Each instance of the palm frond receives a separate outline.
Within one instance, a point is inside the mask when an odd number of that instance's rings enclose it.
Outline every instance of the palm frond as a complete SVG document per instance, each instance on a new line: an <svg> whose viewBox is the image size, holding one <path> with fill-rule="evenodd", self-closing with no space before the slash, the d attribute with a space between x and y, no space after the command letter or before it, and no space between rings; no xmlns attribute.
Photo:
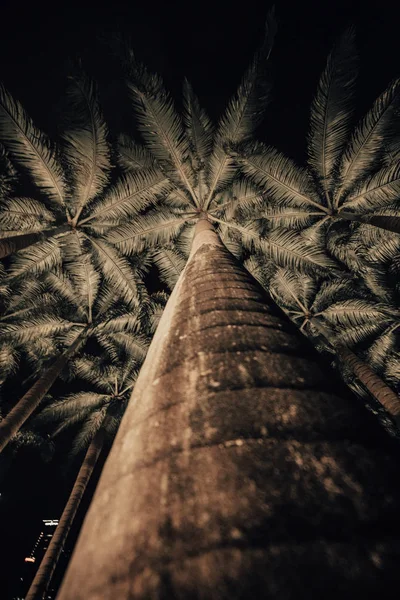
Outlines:
<svg viewBox="0 0 400 600"><path fill-rule="evenodd" d="M135 215L155 202L159 196L166 193L170 186L168 179L160 172L150 169L151 170L132 171L119 178L118 182L108 190L104 198L94 203L90 210L90 215L79 221L81 225L92 221L93 220L114 224L120 223L122 219L128 219Z"/></svg>
<svg viewBox="0 0 400 600"><path fill-rule="evenodd" d="M10 267L9 272L12 278L24 276L30 274L34 274L38 275L56 268L60 265L62 260L59 240L54 238L41 242L37 243L22 250L13 256Z"/></svg>
<svg viewBox="0 0 400 600"><path fill-rule="evenodd" d="M176 111L170 96L165 90L162 80L158 75L149 73L142 65L135 64L132 69L132 78L128 83L136 114L139 128L148 148L171 179L177 183L181 183L189 191L194 203L196 204L196 197L194 191L195 178L190 162L190 144L185 132L181 118Z"/></svg>
<svg viewBox="0 0 400 600"><path fill-rule="evenodd" d="M29 343L38 338L59 334L74 328L76 324L53 315L37 316L26 321L22 319L19 323L3 324L0 328L1 333L6 341L11 340L17 344L24 344ZM76 329L75 336L76 338Z"/></svg>
<svg viewBox="0 0 400 600"><path fill-rule="evenodd" d="M357 292L357 286L355 280L356 279L344 278L339 277L332 281L324 281L315 294L311 306L313 313L321 312L334 303L346 300L355 296ZM365 292L361 287L361 295L365 297Z"/></svg>
<svg viewBox="0 0 400 600"><path fill-rule="evenodd" d="M151 257L158 270L160 279L164 283L172 290L176 283L178 278L186 263L185 257L177 251L171 248L163 248L165 249L156 250Z"/></svg>
<svg viewBox="0 0 400 600"><path fill-rule="evenodd" d="M370 323L371 321L375 323L386 323L390 320L390 316L385 308L375 303L356 298L349 299L331 304L320 312L324 319L330 323L342 327L349 328Z"/></svg>
<svg viewBox="0 0 400 600"><path fill-rule="evenodd" d="M294 162L273 148L258 142L247 146L241 150L237 156L237 160L243 172L253 183L259 187L261 192L268 194L272 200L284 206L297 207L313 207L323 214L327 215L328 211L316 193L306 171L297 166Z"/></svg>
<svg viewBox="0 0 400 600"><path fill-rule="evenodd" d="M161 208L150 211L146 214L137 217L128 224L113 228L107 234L105 239L123 253L129 255L140 252L144 249L153 247L166 245L172 242L179 234L185 226L186 220L184 215L176 214L166 209Z"/></svg>
<svg viewBox="0 0 400 600"><path fill-rule="evenodd" d="M140 294L142 283L131 267L127 259L123 257L117 249L105 241L100 239L91 238L90 240L92 245L95 263L98 268L109 285L114 287L117 295L126 302L129 307L136 308L140 299Z"/></svg>
<svg viewBox="0 0 400 600"><path fill-rule="evenodd" d="M283 268L278 268L269 283L269 291L274 297L279 299L279 305L283 304L289 310L299 310L304 313L304 317L310 310L310 303L317 287L316 282L305 274L295 273Z"/></svg>
<svg viewBox="0 0 400 600"><path fill-rule="evenodd" d="M10 198L1 202L0 209L0 226L6 228L17 229L21 231L31 230L34 231L39 231L55 221L55 217L52 213L43 203L31 198L19 197L15 198Z"/></svg>
<svg viewBox="0 0 400 600"><path fill-rule="evenodd" d="M253 185L247 180L240 179L236 181L218 196L218 203L212 203L209 211L212 215L214 213L225 220L229 220L237 215L242 215L246 218L257 215L266 208L266 201L259 188Z"/></svg>
<svg viewBox="0 0 400 600"><path fill-rule="evenodd" d="M97 411L93 412L85 421L74 439L70 454L73 456L88 448L95 435L102 425L106 414L107 406Z"/></svg>
<svg viewBox="0 0 400 600"><path fill-rule="evenodd" d="M400 374L400 353L394 353L388 360L386 364L385 373L385 378L391 385L399 390Z"/></svg>
<svg viewBox="0 0 400 600"><path fill-rule="evenodd" d="M140 145L127 135L121 134L118 139L118 162L125 170L146 169L157 169L154 158L148 150L144 146Z"/></svg>
<svg viewBox="0 0 400 600"><path fill-rule="evenodd" d="M395 327L400 325L400 322L391 325L381 333L375 341L371 345L368 350L367 355L368 362L373 369L379 372L383 370L391 354L396 347L396 343L398 334L398 329Z"/></svg>
<svg viewBox="0 0 400 600"><path fill-rule="evenodd" d="M386 328L386 323L381 321L379 322L369 321L367 320L361 324L350 327L340 328L336 330L337 335L336 336L337 341L347 346L351 347L357 344L366 342L366 340L370 339L382 332Z"/></svg>
<svg viewBox="0 0 400 600"><path fill-rule="evenodd" d="M196 171L202 170L207 162L211 149L213 140L214 126L203 108L202 109L190 83L185 78L183 88L183 119L186 133L191 145L191 153L195 160L193 166Z"/></svg>
<svg viewBox="0 0 400 600"><path fill-rule="evenodd" d="M367 174L374 166L378 165L384 151L385 145L392 137L394 133L392 124L397 106L400 86L400 80L394 80L384 93L377 99L367 115L363 118L350 139L339 166L338 175L339 188L336 195L336 204L350 191L351 187Z"/></svg>
<svg viewBox="0 0 400 600"><path fill-rule="evenodd" d="M0 139L18 164L27 169L36 184L46 195L50 199L64 206L65 189L64 174L56 156L56 153L45 134L35 127L19 102L15 101L2 85L0 85Z"/></svg>
<svg viewBox="0 0 400 600"><path fill-rule="evenodd" d="M325 254L322 249L307 243L305 239L297 232L283 229L277 229L273 230L265 237L260 237L259 232L254 227L252 223L248 223L240 225L231 223L230 226L235 228L240 232L243 245L251 251L263 251L270 261L271 259L276 265L291 269L295 269L312 274L319 273L326 273L330 269L334 272L337 267L336 263Z"/></svg>
<svg viewBox="0 0 400 600"><path fill-rule="evenodd" d="M73 195L72 202L75 218L79 216L81 210L89 201L101 193L108 181L111 168L110 159L110 150L107 138L107 128L97 100L97 90L93 81L82 75L70 78L71 84L68 89L68 98L70 103L71 115L69 122L69 128L62 134L65 141L64 155L69 165L71 172L73 184Z"/></svg>
<svg viewBox="0 0 400 600"><path fill-rule="evenodd" d="M308 143L309 164L313 172L322 185L326 195L331 195L333 181L332 176L349 135L353 115L354 93L357 70L357 58L355 48L355 33L354 28L349 28L340 38L328 58L327 64L319 81L317 92L311 107L310 129Z"/></svg>
<svg viewBox="0 0 400 600"><path fill-rule="evenodd" d="M47 423L69 419L78 413L82 420L83 414L87 415L94 409L100 408L109 401L109 396L92 391L84 392L75 392L59 400L52 403L40 412L37 418L37 422Z"/></svg>
<svg viewBox="0 0 400 600"><path fill-rule="evenodd" d="M386 206L396 200L400 197L400 162L383 168L377 172L362 181L359 185L352 189L342 206L345 209L350 208L357 211L369 211Z"/></svg>

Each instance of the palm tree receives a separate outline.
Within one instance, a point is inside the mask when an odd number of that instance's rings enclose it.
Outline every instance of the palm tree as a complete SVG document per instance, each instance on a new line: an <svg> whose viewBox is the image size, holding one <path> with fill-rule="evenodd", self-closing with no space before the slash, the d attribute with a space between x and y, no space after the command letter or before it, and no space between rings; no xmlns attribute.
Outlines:
<svg viewBox="0 0 400 600"><path fill-rule="evenodd" d="M108 186L112 173L107 128L97 101L95 84L81 75L73 78L69 92L71 114L68 123L68 127L62 134L62 145L58 148L36 127L18 102L14 101L4 88L0 87L0 137L16 164L28 173L40 194L37 198L11 197L3 200L0 212L0 224L10 234L0 240L0 258L19 251L11 263L10 272L12 277L22 277L29 273L38 274L83 260L89 261L127 302L135 302L138 292L136 270L124 256L104 239L103 232L123 218L131 218L148 205L150 199L165 191L169 185L166 179L151 168L129 173L116 179L112 186Z"/></svg>
<svg viewBox="0 0 400 600"><path fill-rule="evenodd" d="M58 525L26 596L26 600L38 600L43 598L43 594L46 592L60 555L64 546L65 540L71 527L83 496L104 445L105 435L105 429L107 426L107 417L105 417L102 424L92 440L86 453L72 490L62 514Z"/></svg>
<svg viewBox="0 0 400 600"><path fill-rule="evenodd" d="M396 461L379 444L380 430L367 413L336 388L333 374L322 370L311 347L267 297L255 281L224 247L209 222L203 218L196 226L191 256L171 295L152 342L90 508L59 596L59 600L160 597L195 598L299 597L311 588L329 598L336 597L338 588L348 599L356 590L382 589L382 582L393 578L396 567L385 558L396 553L389 538L381 539L381 527L393 531L395 520L388 521L386 498L400 498ZM373 571L379 569L379 585ZM375 552L373 560L364 557Z"/></svg>
<svg viewBox="0 0 400 600"><path fill-rule="evenodd" d="M301 269L324 269L336 266L316 244L308 244L294 232L274 231L263 240L249 223L244 228L230 218L229 210L222 213L220 208L233 201L237 209L252 202L262 202L262 196L254 186L237 180L240 172L228 152L229 144L249 141L263 114L268 98L268 87L265 81L265 64L270 54L275 28L272 17L268 17L266 38L244 77L235 96L231 100L217 127L213 125L196 97L190 84L185 80L183 91L183 115L178 113L159 76L149 73L145 67L133 61L129 66L130 71L128 84L133 102L136 121L145 143L145 148L123 135L119 147L120 163L127 173L136 173L141 169L151 169L169 182L163 198L152 197L154 205L134 219L129 219L103 233L103 239L125 255L130 255L146 248L157 248L160 270L176 279L177 270L181 269L189 252L195 222L204 215L218 226L221 238L235 255L240 244L260 246L282 264L292 261Z"/></svg>
<svg viewBox="0 0 400 600"><path fill-rule="evenodd" d="M2 331L5 341L25 345L40 337L66 332L63 342L64 349L0 423L0 451L4 448L37 407L58 377L67 366L68 362L86 343L89 339L94 339L99 344L101 352L106 352L112 357L117 348L128 348L136 354L138 360L142 360L147 350L147 338L142 334L141 323L145 315L144 310L139 314L138 307L135 313L122 302L115 292L104 284L99 288L101 277L90 267L90 263L82 263L79 270L75 264L75 285L62 274L50 273L46 275L46 281L51 290L58 295L61 301L62 318L50 311L40 317L35 316L28 318L24 314L19 321L2 325Z"/></svg>
<svg viewBox="0 0 400 600"><path fill-rule="evenodd" d="M371 348L373 354L377 354L394 342L395 331L400 325L398 311L366 297L366 290L361 288L358 292L354 282L350 280L326 282L321 284L302 274L294 273L284 269L278 269L269 282L268 288L271 295L281 308L285 310L294 321L301 321L300 330L311 326L311 334L317 338L322 338L324 344L333 347L339 360L363 383L372 396L378 400L396 421L400 415L400 399L384 382L367 363L363 362L355 353L350 350L349 345L368 339L374 334L377 338Z"/></svg>
<svg viewBox="0 0 400 600"><path fill-rule="evenodd" d="M43 423L49 424L58 422L58 426L51 437L55 437L73 425L79 424L80 430L74 441L72 453L75 454L83 449L87 450L82 466L59 523L28 592L25 600L39 600L48 588L86 488L107 437L113 437L124 412L130 393L136 379L138 367L134 356L114 364L109 364L103 360L89 355L76 359L74 367L75 375L93 384L98 391L92 391L73 393L45 408L36 419L36 424Z"/></svg>
<svg viewBox="0 0 400 600"><path fill-rule="evenodd" d="M354 45L354 32L351 28L342 36L329 57L311 108L310 131L308 141L308 171L299 167L291 160L273 148L261 143L253 143L241 148L232 146L231 156L235 156L243 171L258 188L269 196L262 217L272 225L293 228L303 228L313 224L326 225L339 220L362 222L400 233L400 222L398 210L398 199L400 192L400 156L398 152L399 126L397 116L400 80L394 80L376 101L355 129L351 132L353 99L356 76L356 63Z"/></svg>

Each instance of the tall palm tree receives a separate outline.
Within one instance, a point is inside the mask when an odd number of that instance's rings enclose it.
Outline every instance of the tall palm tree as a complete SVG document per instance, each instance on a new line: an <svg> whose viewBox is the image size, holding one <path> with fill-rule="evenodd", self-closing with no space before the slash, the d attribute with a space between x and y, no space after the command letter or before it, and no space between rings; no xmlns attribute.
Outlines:
<svg viewBox="0 0 400 600"><path fill-rule="evenodd" d="M333 347L341 363L346 365L369 391L386 409L395 420L400 420L400 399L384 382L367 363L363 362L348 346L369 338L375 334L376 339L370 350L376 354L388 349L388 345L394 343L395 331L400 325L399 313L390 307L365 298L366 293L365 289L358 292L352 280L326 282L321 284L302 274L294 273L284 269L278 269L270 281L268 286L270 294L294 321L300 321L300 330L311 326L311 333L322 339L326 345Z"/></svg>
<svg viewBox="0 0 400 600"><path fill-rule="evenodd" d="M235 156L243 171L269 198L262 215L273 226L282 226L290 228L303 228L313 224L326 225L339 220L363 222L400 233L400 221L398 203L400 192L400 155L396 149L400 136L398 114L400 80L394 80L375 102L367 114L352 132L356 62L354 44L354 31L350 29L344 33L329 56L326 67L322 74L311 109L310 130L308 141L308 171L299 167L291 160L273 148L261 143L254 143L242 148L232 148L231 156Z"/></svg>
<svg viewBox="0 0 400 600"><path fill-rule="evenodd" d="M126 348L135 349L138 360L142 360L147 350L147 340L141 332L141 320L145 313L137 308L135 313L115 296L115 291L104 284L99 288L100 280L99 275L87 264L80 264L80 273L75 269L75 285L62 274L50 273L46 275L46 280L51 289L60 297L63 319L53 312L49 312L40 317L35 316L29 319L23 317L17 322L3 324L2 332L6 342L12 340L20 344L27 344L33 339L51 334L66 332L63 341L64 349L43 373L8 414L0 423L0 451L4 448L12 437L32 414L58 377L66 367L69 361L86 343L89 339L95 339L101 350L112 355L116 348Z"/></svg>
<svg viewBox="0 0 400 600"><path fill-rule="evenodd" d="M73 393L45 408L36 419L36 423L59 424L51 437L53 438L73 425L79 424L80 430L73 443L73 453L88 449L77 478L58 525L27 594L25 600L40 600L49 587L51 580L88 483L107 437L113 437L124 412L131 390L137 377L138 367L135 357L112 365L106 363L98 358L85 356L78 359L74 369L77 375L93 384L98 391L92 391Z"/></svg>
<svg viewBox="0 0 400 600"><path fill-rule="evenodd" d="M256 282L224 247L208 220L201 219L196 226L191 256L171 295L147 355L90 508L59 596L59 600L161 597L196 598L300 597L312 590L331 599L339 592L349 599L357 591L379 589L396 574L397 545L392 542L395 499L400 499L396 460L384 447L379 426L336 386L333 374L322 370L311 347L268 298Z"/></svg>
<svg viewBox="0 0 400 600"><path fill-rule="evenodd" d="M249 141L261 119L268 100L268 89L265 79L265 64L270 54L275 28L273 20L270 16L267 21L267 35L224 114L215 128L196 97L190 84L185 80L183 91L183 115L178 113L159 76L149 73L145 67L133 61L130 65L128 85L132 99L136 121L145 143L145 148L123 135L119 148L120 162L127 173L135 173L140 169L152 168L160 177L164 176L168 182L168 188L161 200L154 196L154 207L133 219L129 219L104 233L104 240L124 254L129 255L154 246L159 254L162 245L162 255L158 254L161 270L176 276L176 266L183 267L182 254L187 257L190 250L193 226L197 220L205 215L218 226L220 236L234 254L240 242L259 245L285 265L289 261L304 269L325 269L335 265L315 244L308 244L294 232L275 231L262 240L249 224L245 227L233 222L226 210L220 218L220 208L233 198L236 207L246 206L252 201L262 202L262 196L255 187L237 180L240 172L228 152L229 144Z"/></svg>

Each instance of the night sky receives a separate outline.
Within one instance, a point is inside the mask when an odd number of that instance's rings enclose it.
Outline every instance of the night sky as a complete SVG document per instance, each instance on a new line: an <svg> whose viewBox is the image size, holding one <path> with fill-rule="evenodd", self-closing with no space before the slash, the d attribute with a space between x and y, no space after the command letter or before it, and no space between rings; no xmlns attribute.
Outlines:
<svg viewBox="0 0 400 600"><path fill-rule="evenodd" d="M160 9L155 2L82 2L55 3L51 11L39 2L23 3L12 0L2 0L0 10L1 32L0 41L0 79L23 104L36 123L53 136L57 135L70 59L81 56L86 70L99 82L103 107L112 136L131 128L129 106L124 95L124 83L110 53L109 39L116 34L130 38L136 55L152 70L160 74L174 97L179 97L183 78L187 77L212 119L217 119L236 88L262 36L267 9L274 3L245 0L241 8L235 3L206 0L198 3L162 2ZM400 40L393 2L309 1L276 0L275 4L278 22L278 33L271 58L272 98L265 120L259 131L259 138L273 145L299 162L304 162L309 109L319 76L334 41L346 25L355 24L357 29L360 64L357 115L361 117L376 97L398 73ZM0 524L1 554L5 556L1 564L0 597L7 599L24 555L29 552L43 518L57 518L65 491L72 483L60 474L59 463L41 464L39 456L23 457L4 474L0 464Z"/></svg>

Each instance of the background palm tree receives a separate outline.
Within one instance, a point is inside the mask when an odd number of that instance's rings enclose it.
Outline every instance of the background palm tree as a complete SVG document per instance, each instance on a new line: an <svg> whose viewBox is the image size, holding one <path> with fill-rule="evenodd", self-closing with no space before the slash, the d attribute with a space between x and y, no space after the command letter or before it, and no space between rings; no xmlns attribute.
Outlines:
<svg viewBox="0 0 400 600"><path fill-rule="evenodd" d="M319 282L302 274L294 273L284 269L278 269L268 283L268 290L275 300L300 327L325 346L333 348L342 364L351 370L352 365L354 375L358 375L368 390L386 409L396 419L400 414L400 398L375 374L373 370L348 348L355 343L364 342L364 353L371 354L388 351L389 337L392 344L390 351L394 352L395 332L399 325L399 313L389 305L380 304L366 289L356 285L351 279ZM369 353L365 347L369 343ZM375 339L373 344L371 338L372 334ZM393 377L389 382L393 384Z"/></svg>
<svg viewBox="0 0 400 600"><path fill-rule="evenodd" d="M261 143L254 143L232 151L243 171L262 192L267 193L268 201L261 216L273 227L278 226L293 228L327 225L342 219L352 221L365 222L399 233L398 200L400 192L400 163L397 149L399 137L398 105L399 101L399 80L394 80L375 102L371 109L352 132L356 66L353 30L347 30L340 39L330 55L311 108L310 132L308 142L308 170L304 170L276 150ZM259 219L260 215L253 214L255 219Z"/></svg>
<svg viewBox="0 0 400 600"><path fill-rule="evenodd" d="M136 379L139 365L136 356L128 356L125 352L125 357L121 356L119 363L112 364L98 357L84 356L75 360L73 369L76 376L93 384L96 391L90 391L73 393L47 406L37 417L35 425L49 430L49 426L57 426L51 435L52 440L70 427L78 426L79 430L72 445L71 453L75 454L83 450L87 451L73 489L66 505L59 523L26 596L27 600L39 600L48 589L58 562L81 502L83 496L106 440L114 437Z"/></svg>
<svg viewBox="0 0 400 600"><path fill-rule="evenodd" d="M121 253L104 239L103 232L122 218L132 218L148 204L148 199L168 188L168 182L152 169L136 171L114 179L112 186L108 185L112 176L112 168L107 128L98 103L95 83L82 75L71 78L67 116L67 127L62 134L62 144L55 146L32 122L18 102L14 101L4 88L0 88L0 137L17 165L28 173L38 192L36 198L10 197L2 202L0 213L0 224L13 235L0 239L1 257L24 248L11 262L10 275L14 277L32 273L38 274L55 268L73 269L77 262L90 262L128 303L135 301L140 283L135 277L136 271ZM144 257L139 257L143 267L146 261Z"/></svg>
<svg viewBox="0 0 400 600"><path fill-rule="evenodd" d="M65 333L63 340L64 350L46 370L0 423L1 443L2 449L33 412L73 356L91 339L95 339L102 352L108 352L111 357L116 348L129 348L131 352L135 351L138 360L142 360L147 350L147 341L145 335L145 330L141 331L141 322L149 308L145 306L139 314L139 307L134 313L115 295L115 291L104 285L99 289L100 276L87 265L81 265L80 278L75 270L75 275L79 282L79 287L61 274L50 273L46 275L46 281L51 290L62 300L59 305L62 318L55 313L54 309L39 317L23 314L19 320L13 323L3 324L3 334L5 341L21 344L29 344L31 340L51 334Z"/></svg>

